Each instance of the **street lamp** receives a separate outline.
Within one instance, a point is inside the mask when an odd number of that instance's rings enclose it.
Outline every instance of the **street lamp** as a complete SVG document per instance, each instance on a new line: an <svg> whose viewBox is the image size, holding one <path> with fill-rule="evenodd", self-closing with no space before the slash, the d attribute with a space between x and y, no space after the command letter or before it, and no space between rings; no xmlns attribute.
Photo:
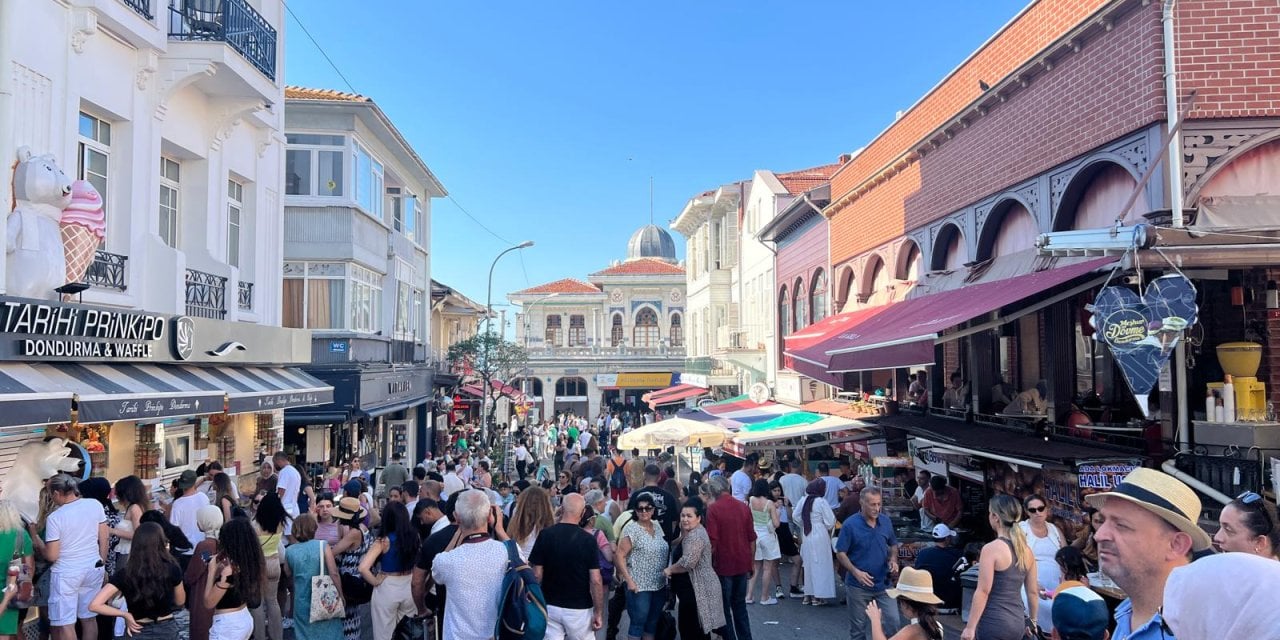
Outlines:
<svg viewBox="0 0 1280 640"><path fill-rule="evenodd" d="M492 282L494 269L499 259L504 255L513 251L530 247L534 245L534 241L526 240L501 252L494 258L489 271L486 304L486 331L492 334ZM490 425L493 421L493 412L496 406L489 406L490 396L490 376L485 376L483 383L484 402L486 407L482 429L482 442L487 445ZM485 351L484 356L485 366L489 367L489 346L491 338L485 340Z"/></svg>

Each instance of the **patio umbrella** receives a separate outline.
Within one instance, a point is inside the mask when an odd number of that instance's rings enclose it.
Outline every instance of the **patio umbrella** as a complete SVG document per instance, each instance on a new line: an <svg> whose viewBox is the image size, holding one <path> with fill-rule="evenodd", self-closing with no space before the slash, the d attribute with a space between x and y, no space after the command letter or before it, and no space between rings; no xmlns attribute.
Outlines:
<svg viewBox="0 0 1280 640"><path fill-rule="evenodd" d="M824 416L819 414L801 411L788 413L766 421L752 424L748 424L743 427L743 431L756 432L788 427L797 425L810 424L822 420Z"/></svg>
<svg viewBox="0 0 1280 640"><path fill-rule="evenodd" d="M623 449L659 449L669 447L719 447L732 433L720 425L677 417L653 423L623 434L618 441L618 448Z"/></svg>

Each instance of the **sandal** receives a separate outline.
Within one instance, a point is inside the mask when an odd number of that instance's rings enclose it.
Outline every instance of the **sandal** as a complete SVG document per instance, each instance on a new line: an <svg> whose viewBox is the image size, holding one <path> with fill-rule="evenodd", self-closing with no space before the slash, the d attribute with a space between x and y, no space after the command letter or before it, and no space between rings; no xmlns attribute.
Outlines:
<svg viewBox="0 0 1280 640"><path fill-rule="evenodd" d="M828 603L818 598L814 598L811 603L811 606L818 607L823 607L828 605Z"/></svg>
<svg viewBox="0 0 1280 640"><path fill-rule="evenodd" d="M745 604L752 604L754 603L754 599L748 596L745 600Z"/></svg>

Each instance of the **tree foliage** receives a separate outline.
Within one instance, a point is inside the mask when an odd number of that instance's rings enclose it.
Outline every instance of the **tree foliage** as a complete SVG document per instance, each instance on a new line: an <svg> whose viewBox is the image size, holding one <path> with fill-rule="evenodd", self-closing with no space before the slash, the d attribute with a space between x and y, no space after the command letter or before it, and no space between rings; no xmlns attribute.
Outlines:
<svg viewBox="0 0 1280 640"><path fill-rule="evenodd" d="M496 381L506 383L522 374L528 363L528 353L521 345L505 340L501 335L485 332L456 343L449 348L447 358L455 370L461 370L464 374L473 375L489 385L490 400L495 403L501 397L513 398L504 385L496 385Z"/></svg>

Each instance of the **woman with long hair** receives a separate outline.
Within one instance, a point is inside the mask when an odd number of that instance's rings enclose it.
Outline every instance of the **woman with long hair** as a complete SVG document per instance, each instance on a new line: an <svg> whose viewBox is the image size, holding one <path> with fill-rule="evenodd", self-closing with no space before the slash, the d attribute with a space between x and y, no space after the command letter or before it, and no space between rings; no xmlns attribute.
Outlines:
<svg viewBox="0 0 1280 640"><path fill-rule="evenodd" d="M771 592L774 586L781 552L776 532L780 523L780 517L773 499L768 480L757 478L753 483L748 500L756 536L754 559L754 570L747 581L746 594L746 601L749 605L753 600L752 595L756 581L760 580L760 597L759 601L761 605L774 605L779 602Z"/></svg>
<svg viewBox="0 0 1280 640"><path fill-rule="evenodd" d="M1095 538L1096 533L1105 521L1105 518L1101 512L1089 505L1082 508L1084 519L1082 530L1071 546L1081 550L1090 572L1098 570L1098 550Z"/></svg>
<svg viewBox="0 0 1280 640"><path fill-rule="evenodd" d="M535 486L521 492L516 502L512 518L507 528L510 538L516 542L521 559L527 562L539 532L554 525L555 521L550 495L543 489ZM562 478L567 482L568 473L562 473Z"/></svg>
<svg viewBox="0 0 1280 640"><path fill-rule="evenodd" d="M360 640L362 636L361 629L369 617L368 601L371 595L371 588L361 576L359 569L361 561L372 545L372 537L363 523L367 515L358 498L345 495L334 508L334 516L338 521L341 538L333 548L343 585L343 591L346 602L346 615L343 622L343 633L346 640Z"/></svg>
<svg viewBox="0 0 1280 640"><path fill-rule="evenodd" d="M99 591L90 605L91 611L109 619L123 618L129 637L147 640L177 638L180 626L173 613L185 604L187 596L183 582L183 575L178 563L169 552L162 527L154 523L143 523L134 532L132 548L125 566L110 576L108 583ZM128 610L122 610L110 604L119 594L124 597Z"/></svg>
<svg viewBox="0 0 1280 640"><path fill-rule="evenodd" d="M266 578L264 568L266 562L257 533L247 519L236 518L225 523L219 531L218 551L213 560L213 567L208 571L204 593L206 603L215 610L209 635L209 640L247 640L254 632L253 618L248 609L260 606L265 597Z"/></svg>
<svg viewBox="0 0 1280 640"><path fill-rule="evenodd" d="M296 463L292 465L298 471L300 478L300 485L298 497L298 505L299 513L307 513L311 511L316 501L316 494L314 488L312 479L307 470L305 464Z"/></svg>
<svg viewBox="0 0 1280 640"><path fill-rule="evenodd" d="M214 612L212 607L204 598L196 596L203 593L213 557L217 554L218 537L220 529L224 523L223 513L217 506L206 505L197 509L196 522L198 528L205 536L204 540L197 544L184 574L184 584L189 595L187 607L190 612L190 638L208 638Z"/></svg>
<svg viewBox="0 0 1280 640"><path fill-rule="evenodd" d="M1225 552L1243 552L1271 559L1280 558L1280 519L1278 519L1276 507L1257 493L1250 491L1241 494L1222 509L1219 520L1220 528L1213 540L1216 547Z"/></svg>
<svg viewBox="0 0 1280 640"><path fill-rule="evenodd" d="M292 529L296 542L286 549L285 574L292 579L294 599L293 609L297 612L309 612L312 595L311 578L326 574L333 580L341 598L342 590L337 565L331 549L325 542L315 538L317 523L313 515L304 512L295 521ZM339 640L343 637L342 620L334 619L312 622L309 615L295 616L293 629L295 640Z"/></svg>
<svg viewBox="0 0 1280 640"><path fill-rule="evenodd" d="M970 608L970 618L961 636L962 640L1021 640L1026 633L1028 616L1023 610L1024 594L1032 623L1037 619L1038 609L1036 561L1019 524L1023 515L1022 505L1015 497L1002 494L990 499L988 518L990 526L997 533L997 539L983 546L979 559L979 577Z"/></svg>
<svg viewBox="0 0 1280 640"><path fill-rule="evenodd" d="M375 638L390 638L400 618L416 614L417 608L414 602L411 586L411 577L415 559L421 542L416 528L405 506L398 502L389 502L382 511L382 534L377 538L361 560L359 566L360 575L373 589L370 605L370 614ZM376 562L379 570L378 575L372 571Z"/></svg>
<svg viewBox="0 0 1280 640"><path fill-rule="evenodd" d="M928 571L905 567L902 572L896 588L887 590L887 595L897 601L900 619L910 621L893 636L891 640L943 640L944 627L938 619L937 606L943 602L933 591L932 575ZM881 620L882 613L873 599L866 607L866 613L870 621L872 640L886 640Z"/></svg>
<svg viewBox="0 0 1280 640"><path fill-rule="evenodd" d="M271 493L262 497L253 516L253 525L264 560L265 597L256 605L249 608L254 624L254 636L256 640L283 640L282 606L277 596L280 584L283 541L286 522L292 519L287 512L277 493Z"/></svg>
<svg viewBox="0 0 1280 640"><path fill-rule="evenodd" d="M0 559L11 559L9 577L15 580L18 576L13 573L13 565L21 565L21 574L30 577L34 575L34 562L32 540L23 524L21 514L10 500L0 500ZM0 638L11 640L17 637L23 618L18 610L5 607L0 613Z"/></svg>
<svg viewBox="0 0 1280 640"><path fill-rule="evenodd" d="M213 476L212 484L214 489L214 498L213 505L218 507L223 513L224 521L229 521L233 516L237 506L236 495L233 488L230 476L224 473L218 473Z"/></svg>
<svg viewBox="0 0 1280 640"><path fill-rule="evenodd" d="M822 478L817 478L806 485L806 494L792 512L798 515L802 539L800 548L804 575L803 582L804 604L823 607L827 600L835 597L835 571L831 540L831 534L837 523L835 514L825 499L826 483Z"/></svg>
<svg viewBox="0 0 1280 640"><path fill-rule="evenodd" d="M121 567L125 566L130 552L133 533L141 524L141 515L151 508L151 501L147 493L146 487L142 480L133 474L122 478L115 483L114 488L115 498L122 508L120 521L118 525L110 530L111 534L119 539L116 548L116 564Z"/></svg>
<svg viewBox="0 0 1280 640"><path fill-rule="evenodd" d="M1055 591L1062 580L1055 557L1059 549L1066 547L1065 536L1057 526L1048 520L1050 515L1047 501L1042 495L1032 494L1023 498L1023 505L1027 518L1018 524L1035 559L1038 584L1037 595L1040 599L1039 616L1038 623L1045 632L1051 631L1053 627L1051 613L1052 603L1051 599L1039 596L1040 593Z"/></svg>

